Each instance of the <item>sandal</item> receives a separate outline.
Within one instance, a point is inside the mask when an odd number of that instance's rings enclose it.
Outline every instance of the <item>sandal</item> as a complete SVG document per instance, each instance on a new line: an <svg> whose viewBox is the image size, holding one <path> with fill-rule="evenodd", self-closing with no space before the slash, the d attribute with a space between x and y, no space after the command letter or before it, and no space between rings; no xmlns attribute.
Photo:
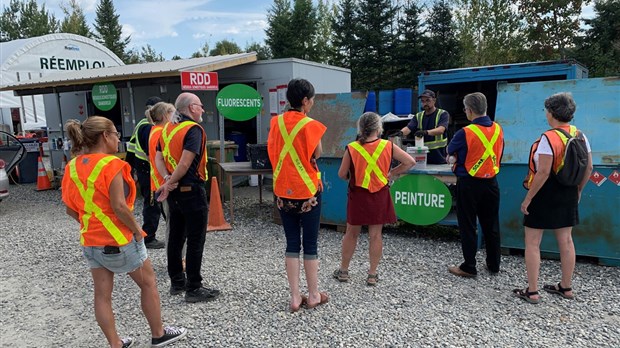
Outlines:
<svg viewBox="0 0 620 348"><path fill-rule="evenodd" d="M565 293L568 292L572 291L572 288L565 288L561 287L561 282L560 282L556 285L544 285L543 288L546 292L559 295L567 299L573 299L576 297L573 295L569 295Z"/></svg>
<svg viewBox="0 0 620 348"><path fill-rule="evenodd" d="M306 309L312 309L317 307L317 306L325 304L329 302L329 295L325 292L320 292L320 300L318 303L312 304L306 302L305 307L306 305Z"/></svg>
<svg viewBox="0 0 620 348"><path fill-rule="evenodd" d="M306 305L307 303L307 296L301 295L301 300L300 305L299 305L296 307L289 305L289 307L290 313L294 313L298 311L301 307Z"/></svg>
<svg viewBox="0 0 620 348"><path fill-rule="evenodd" d="M515 296L520 298L531 304L537 304L540 302L540 298L536 299L532 298L531 296L535 295L539 295L539 291L532 291L534 292L529 291L529 286L528 288L522 289L515 289L512 291Z"/></svg>
<svg viewBox="0 0 620 348"><path fill-rule="evenodd" d="M348 270L346 271L344 271L339 268L333 272L333 277L339 281L340 282L348 282L350 279L348 272Z"/></svg>
<svg viewBox="0 0 620 348"><path fill-rule="evenodd" d="M368 274L366 283L367 283L368 286L375 286L379 280L378 274Z"/></svg>

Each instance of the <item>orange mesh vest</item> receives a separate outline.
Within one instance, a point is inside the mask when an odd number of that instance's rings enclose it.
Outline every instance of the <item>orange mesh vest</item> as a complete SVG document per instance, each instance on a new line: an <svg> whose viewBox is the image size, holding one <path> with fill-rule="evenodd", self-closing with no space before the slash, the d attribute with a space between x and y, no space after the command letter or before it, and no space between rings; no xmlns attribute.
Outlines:
<svg viewBox="0 0 620 348"><path fill-rule="evenodd" d="M494 178L499 172L501 159L503 151L503 131L500 125L495 122L490 127L486 127L474 124L471 124L464 128L465 136L467 144L467 154L465 159L464 166L470 176L478 178Z"/></svg>
<svg viewBox="0 0 620 348"><path fill-rule="evenodd" d="M125 200L130 209L133 210L136 193L135 183L131 175L131 169L128 163L113 155L101 154L89 154L76 157L67 164L62 183L62 198L67 207L78 213L81 226L80 230L81 236L80 241L83 246L122 246L132 241L133 235L129 228L116 217L110 202L109 188L114 177L120 172L129 191Z"/></svg>
<svg viewBox="0 0 620 348"><path fill-rule="evenodd" d="M155 160L157 148L157 145L159 142L163 128L163 126L154 125L151 129L149 136L149 155L150 171L151 191L155 191L160 188L164 181L163 177L161 176L156 167Z"/></svg>
<svg viewBox="0 0 620 348"><path fill-rule="evenodd" d="M268 152L271 163L274 167L273 174L273 181L274 193L279 197L294 199L306 199L315 195L320 185L320 173L316 164L311 163L312 156L326 128L323 124L297 111L290 111L271 119L268 141Z"/></svg>
<svg viewBox="0 0 620 348"><path fill-rule="evenodd" d="M557 131L550 129L543 133L547 138L551 147L553 155L552 169L555 174L560 170L564 163L564 155L566 144L568 139L560 136ZM534 161L534 155L537 150L541 138L539 137L531 146L529 158L529 168L527 176L522 185L527 189L529 189L534 176L537 171L536 165ZM564 126L558 127L568 132L574 138L577 134L577 128L571 124L569 127Z"/></svg>
<svg viewBox="0 0 620 348"><path fill-rule="evenodd" d="M203 128L197 123L193 121L184 121L180 123L167 123L163 128L160 140L160 146L166 167L170 174L174 171L182 156L184 140L187 133L193 126L198 126L202 133L202 143L201 147L202 153L196 155L201 157L197 168L199 177L206 181L208 176L206 164L207 162L207 157L205 153L206 149L206 135Z"/></svg>
<svg viewBox="0 0 620 348"><path fill-rule="evenodd" d="M388 184L387 175L390 169L393 148L391 142L381 139L363 145L356 141L347 145L351 158L355 172L355 181L354 185L360 187L367 189L371 193L377 192Z"/></svg>

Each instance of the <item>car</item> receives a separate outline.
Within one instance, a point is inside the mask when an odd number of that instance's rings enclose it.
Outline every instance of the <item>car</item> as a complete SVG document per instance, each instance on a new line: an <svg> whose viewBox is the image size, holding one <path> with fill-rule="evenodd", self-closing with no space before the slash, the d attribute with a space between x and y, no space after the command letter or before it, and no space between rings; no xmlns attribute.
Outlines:
<svg viewBox="0 0 620 348"><path fill-rule="evenodd" d="M19 140L9 133L0 130L0 201L7 198L9 195L9 176L11 172L26 156L26 148Z"/></svg>

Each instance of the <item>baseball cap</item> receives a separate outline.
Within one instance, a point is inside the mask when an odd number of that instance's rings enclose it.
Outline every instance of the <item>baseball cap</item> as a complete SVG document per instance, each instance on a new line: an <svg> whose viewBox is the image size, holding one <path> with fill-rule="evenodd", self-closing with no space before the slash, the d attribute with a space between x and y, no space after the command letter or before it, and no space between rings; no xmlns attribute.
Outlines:
<svg viewBox="0 0 620 348"><path fill-rule="evenodd" d="M418 99L422 97L425 97L436 98L436 96L434 92L430 90L426 89L419 95Z"/></svg>
<svg viewBox="0 0 620 348"><path fill-rule="evenodd" d="M160 98L155 96L151 96L153 97L148 98L146 102L146 106L152 106L158 103L164 101Z"/></svg>

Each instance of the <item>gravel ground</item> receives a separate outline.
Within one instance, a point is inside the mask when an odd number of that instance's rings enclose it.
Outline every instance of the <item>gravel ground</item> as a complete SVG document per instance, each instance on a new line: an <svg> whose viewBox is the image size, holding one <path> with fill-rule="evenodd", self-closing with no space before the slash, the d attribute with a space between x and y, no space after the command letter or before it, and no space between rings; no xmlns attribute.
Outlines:
<svg viewBox="0 0 620 348"><path fill-rule="evenodd" d="M440 347L562 347L620 347L620 269L587 263L577 263L574 281L577 300L571 301L543 293L541 305L533 305L512 297L511 289L525 285L524 260L519 256L504 256L500 275L492 276L482 268L477 279L461 279L449 274L445 266L461 261L460 244L455 240L449 241L417 237L394 230L384 232L384 255L380 268L381 282L375 287L367 287L365 283L368 244L366 235L362 236L351 266L350 283L340 283L330 277L339 264L341 233L328 229L321 229L319 243L321 289L330 292L330 304L292 314L288 313L288 291L283 259L285 241L281 227L272 222L270 205L258 203L257 188L237 188L234 231L208 233L204 255L203 274L209 285L221 289L222 295L214 303L186 304L181 296L170 296L164 250L149 251L157 274L164 323L188 327L189 335L173 347L375 347L433 346ZM94 319L92 281L78 246L78 225L65 215L59 191L35 192L35 185L11 186L11 197L0 203L1 267L0 300L0 347L105 347L105 339ZM113 303L119 334L136 338L139 347L149 347L150 334L139 305L139 290L128 276L116 276ZM541 283L558 282L559 261L542 260ZM484 261L484 255L480 252L477 260ZM163 221L158 234L163 237Z"/></svg>

